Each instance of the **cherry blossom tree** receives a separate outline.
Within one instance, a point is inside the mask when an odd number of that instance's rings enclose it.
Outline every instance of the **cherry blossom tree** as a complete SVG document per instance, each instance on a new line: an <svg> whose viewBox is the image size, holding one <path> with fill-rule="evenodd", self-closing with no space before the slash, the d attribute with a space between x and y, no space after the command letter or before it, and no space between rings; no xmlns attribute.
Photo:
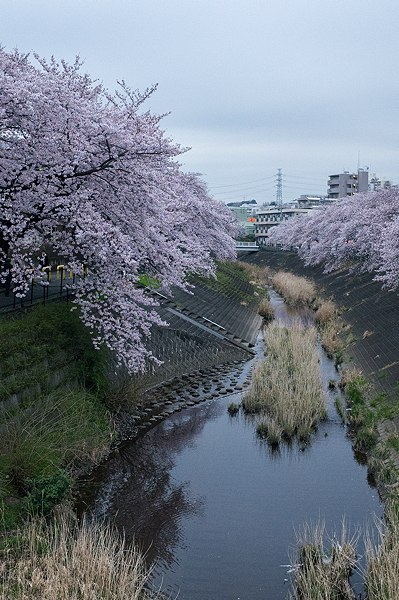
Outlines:
<svg viewBox="0 0 399 600"><path fill-rule="evenodd" d="M74 294L82 319L92 332L95 346L106 344L132 372L143 369L148 352L145 347L145 337L150 335L152 323L162 323L154 308L154 302L137 283L143 273L167 291L172 286L186 286L187 273L214 274L214 257L222 260L235 258L234 237L237 231L235 219L227 208L210 197L204 184L197 175L183 173L176 157L186 151L166 137L160 126L161 117L144 110L142 106L155 87L139 93L120 81L117 92L112 94L81 71L79 58L73 65L35 57L37 65L33 65L28 56L0 49L0 262L11 255L14 290L20 297L27 293L29 283L38 270L37 254L48 243L65 265L76 274ZM80 278L82 262L88 267L89 276ZM0 274L4 282L4 269Z"/></svg>
<svg viewBox="0 0 399 600"><path fill-rule="evenodd" d="M302 257L307 265L323 264L326 272L345 266L350 266L353 270L374 272L375 279L383 282L384 287L394 291L399 285L399 188L393 187L389 189L355 195L340 199L327 206L312 210L308 215L295 217L270 230L270 241L280 243L284 246L297 246Z"/></svg>

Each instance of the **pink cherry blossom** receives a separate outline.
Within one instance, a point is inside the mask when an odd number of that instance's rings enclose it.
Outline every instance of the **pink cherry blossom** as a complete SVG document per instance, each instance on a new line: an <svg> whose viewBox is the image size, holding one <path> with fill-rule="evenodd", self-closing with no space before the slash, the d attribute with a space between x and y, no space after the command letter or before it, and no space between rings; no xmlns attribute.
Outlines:
<svg viewBox="0 0 399 600"><path fill-rule="evenodd" d="M88 267L89 277L76 277L75 302L80 308L82 321L91 329L95 346L106 344L132 372L143 369L149 353L145 347L145 338L151 334L151 325L163 323L154 309L154 300L136 284L141 273L154 278L165 291L172 286L186 287L187 273L214 274L214 258L231 259L235 257L234 240L237 230L236 220L227 208L210 197L205 185L196 175L183 172L176 158L186 151L166 137L160 126L161 117L144 110L142 105L155 88L151 88L142 93L132 90L123 82L119 83L117 92L112 94L81 71L81 62L77 59L74 65L36 58L38 64L34 67L28 56L0 50L0 191L1 195L0 232L1 257L12 255L14 291L21 296L27 293L32 274L38 271L37 257L44 243L51 244L60 261L80 275L82 262Z"/></svg>
<svg viewBox="0 0 399 600"><path fill-rule="evenodd" d="M395 187L389 189L355 195L340 199L327 206L312 210L308 215L295 217L271 230L270 241L281 243L286 247L296 245L299 249L299 254L307 265L323 264L326 273L346 265L353 270L373 272L375 279L383 282L384 287L393 290L399 286L399 190Z"/></svg>

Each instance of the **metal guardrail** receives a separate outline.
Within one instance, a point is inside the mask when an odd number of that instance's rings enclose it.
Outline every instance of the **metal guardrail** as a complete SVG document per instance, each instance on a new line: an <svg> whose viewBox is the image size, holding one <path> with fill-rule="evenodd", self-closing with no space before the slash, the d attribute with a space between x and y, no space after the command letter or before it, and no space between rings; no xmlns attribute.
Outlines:
<svg viewBox="0 0 399 600"><path fill-rule="evenodd" d="M88 270L86 266L82 264L82 270L80 275L73 274L72 270L68 270L64 265L58 265L55 269L55 279L53 276L54 272L50 266L41 268L42 275L38 277L32 277L29 287L29 291L25 296L20 297L11 289L8 296L4 288L0 290L0 311L6 311L23 308L40 302L44 303L48 300L62 297L68 302L71 292L68 284L74 284L76 277L86 277Z"/></svg>
<svg viewBox="0 0 399 600"><path fill-rule="evenodd" d="M258 251L259 247L256 242L241 242L237 241L236 244L236 250L254 251Z"/></svg>

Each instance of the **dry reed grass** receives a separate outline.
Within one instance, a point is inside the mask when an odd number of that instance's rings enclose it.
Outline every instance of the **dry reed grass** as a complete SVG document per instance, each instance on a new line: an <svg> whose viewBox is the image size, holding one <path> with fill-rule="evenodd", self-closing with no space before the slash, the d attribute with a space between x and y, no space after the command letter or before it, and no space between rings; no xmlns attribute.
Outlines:
<svg viewBox="0 0 399 600"><path fill-rule="evenodd" d="M345 346L343 340L339 336L342 330L342 327L339 321L335 319L332 320L327 322L319 328L320 334L320 338L321 344L323 348L327 353L330 358L335 354L344 352Z"/></svg>
<svg viewBox="0 0 399 600"><path fill-rule="evenodd" d="M258 311L258 312L264 319L268 321L273 319L274 315L274 312L270 304L270 302L269 298L262 298L262 299L259 304Z"/></svg>
<svg viewBox="0 0 399 600"><path fill-rule="evenodd" d="M14 545L5 555L0 571L0 600L144 600L149 597L143 589L149 574L144 565L143 558L134 548L127 548L123 539L119 538L108 526L85 522L78 525L74 517L64 511L49 524L42 520L33 520L24 529L19 531L14 539Z"/></svg>
<svg viewBox="0 0 399 600"><path fill-rule="evenodd" d="M302 530L297 536L297 554L292 557L292 568L296 573L291 600L355 600L355 596L349 582L349 577L356 565L356 549L357 535L349 540L345 524L343 524L341 536L339 540L335 537L331 538L327 536L324 522L319 522L315 524L305 524Z"/></svg>
<svg viewBox="0 0 399 600"><path fill-rule="evenodd" d="M271 276L271 271L268 266L262 267L241 261L237 261L237 264L243 268L249 278L250 282L259 285L267 285L270 274Z"/></svg>
<svg viewBox="0 0 399 600"><path fill-rule="evenodd" d="M249 412L267 414L279 425L285 436L292 436L298 432L303 438L310 434L311 430L319 420L326 418L326 407L321 382L316 345L317 333L315 328L304 329L302 325L298 320L290 329L283 328L279 322L272 323L268 328L265 334L268 355L267 359L259 363L253 372L251 388L244 398L243 403L244 411Z"/></svg>
<svg viewBox="0 0 399 600"><path fill-rule="evenodd" d="M363 377L363 373L361 369L354 367L349 367L351 368L346 368L342 370L339 386L342 389L354 382L359 381Z"/></svg>
<svg viewBox="0 0 399 600"><path fill-rule="evenodd" d="M287 304L295 306L310 306L316 300L316 288L314 284L306 278L297 276L288 272L280 271L273 275L273 287L278 293L282 295Z"/></svg>
<svg viewBox="0 0 399 600"><path fill-rule="evenodd" d="M377 544L369 535L366 542L367 568L365 576L365 580L367 592L367 600L397 600L399 596L399 526L397 510L395 511L392 507L388 506L385 519L387 526L382 522L377 523L378 535L379 539Z"/></svg>
<svg viewBox="0 0 399 600"><path fill-rule="evenodd" d="M323 326L332 321L337 317L338 309L335 303L330 300L321 303L315 313L315 319L317 323Z"/></svg>

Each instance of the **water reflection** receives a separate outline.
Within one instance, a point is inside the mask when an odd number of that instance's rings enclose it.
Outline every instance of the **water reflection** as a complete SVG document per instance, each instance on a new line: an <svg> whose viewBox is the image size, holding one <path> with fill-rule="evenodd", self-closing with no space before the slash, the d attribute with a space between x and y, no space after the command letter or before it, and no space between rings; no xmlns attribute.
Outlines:
<svg viewBox="0 0 399 600"><path fill-rule="evenodd" d="M149 431L138 443L125 445L93 478L92 485L88 481L85 486L92 493L85 498L83 491L80 500L80 506L85 504L90 507L91 514L98 518L110 517L117 528L124 531L128 541L134 540L146 554L149 564L160 561L165 566L170 566L174 561L174 551L178 546L184 548L184 540L180 528L180 523L183 518L191 518L202 514L204 501L201 495L193 495L190 489L190 483L176 481L171 474L177 457L182 451L195 448L195 438L199 436L207 421L214 419L223 412L223 408L217 402L212 402L178 414ZM101 480L95 485L96 478Z"/></svg>
<svg viewBox="0 0 399 600"><path fill-rule="evenodd" d="M339 379L333 363L321 353L323 380L329 407L328 417L312 435L308 445L289 440L274 448L256 436L256 416L240 413L232 418L226 409L230 402L240 403L242 392L220 397L175 414L146 433L141 440L126 445L94 475L86 496L82 499L96 516L109 518L145 551L149 562L156 562L153 581L154 587L162 587L182 600L230 600L237 598L252 600L284 600L287 596L286 572L279 565L287 563L289 548L295 543L295 531L306 521L324 519L330 532L339 530L344 516L352 527L372 522L374 512L380 514L379 498L367 480L367 468L353 457L351 445L334 407L334 398L341 392L328 389L329 379ZM275 296L279 318L297 319L299 309L289 309ZM242 383L247 379L252 360L236 378ZM260 335L256 347L259 359L264 358L264 345ZM309 324L314 315L306 312L302 315Z"/></svg>

